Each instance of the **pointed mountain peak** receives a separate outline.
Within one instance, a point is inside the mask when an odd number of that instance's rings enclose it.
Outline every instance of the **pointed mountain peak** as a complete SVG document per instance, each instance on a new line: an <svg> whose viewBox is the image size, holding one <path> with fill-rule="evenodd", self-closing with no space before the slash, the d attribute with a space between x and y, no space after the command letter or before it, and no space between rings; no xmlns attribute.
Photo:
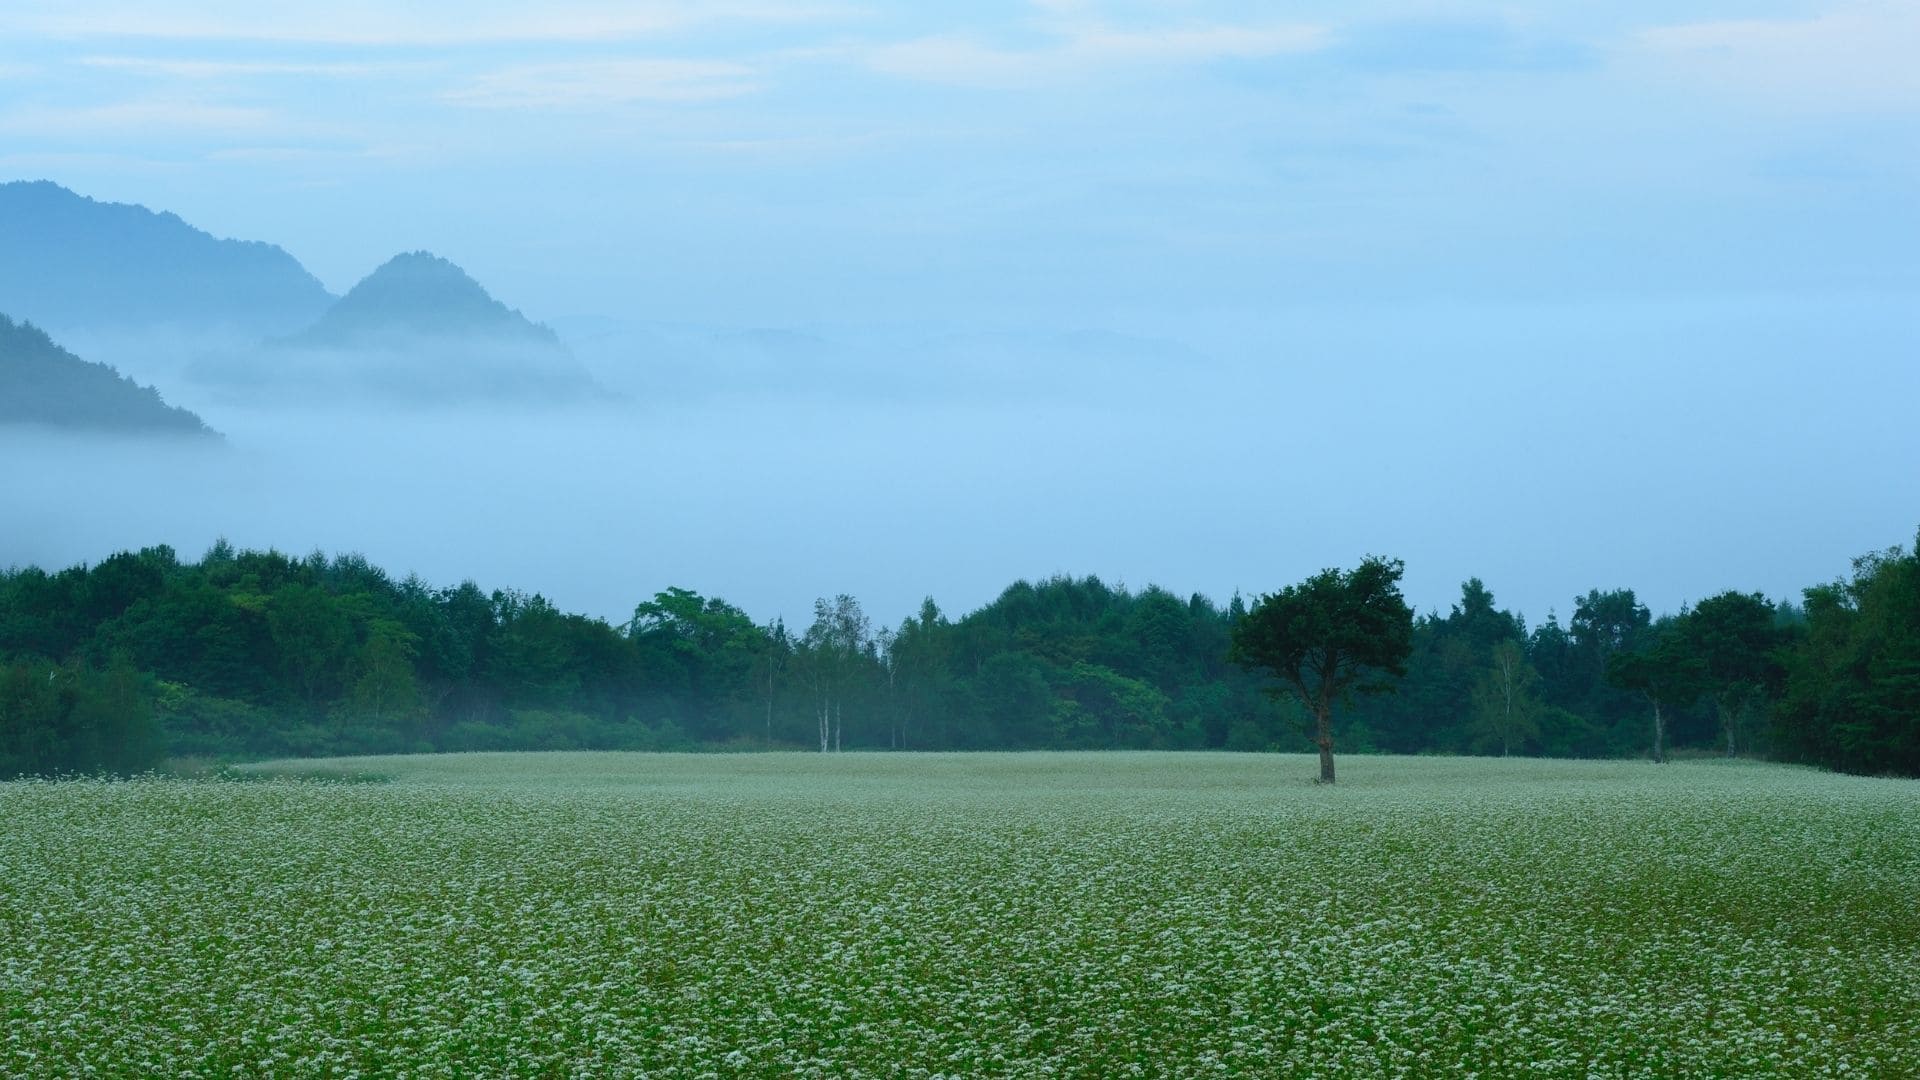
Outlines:
<svg viewBox="0 0 1920 1080"><path fill-rule="evenodd" d="M355 285L313 325L298 335L272 342L279 377L298 383L364 392L416 403L474 400L577 401L603 397L604 392L553 331L496 300L458 265L423 250L394 256Z"/></svg>
<svg viewBox="0 0 1920 1080"><path fill-rule="evenodd" d="M395 255L348 291L314 326L293 340L302 345L343 345L389 342L400 338L505 337L559 345L551 331L528 320L519 312L494 299L477 281L454 263L424 250Z"/></svg>
<svg viewBox="0 0 1920 1080"><path fill-rule="evenodd" d="M377 268L358 284L354 291L388 288L408 288L420 290L441 290L449 294L470 294L492 299L480 284L455 263L424 250L399 253Z"/></svg>

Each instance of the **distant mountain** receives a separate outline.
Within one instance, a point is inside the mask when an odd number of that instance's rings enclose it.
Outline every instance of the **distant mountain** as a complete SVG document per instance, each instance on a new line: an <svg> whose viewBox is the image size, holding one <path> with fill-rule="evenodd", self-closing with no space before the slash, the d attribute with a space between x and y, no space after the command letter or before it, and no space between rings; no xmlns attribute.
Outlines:
<svg viewBox="0 0 1920 1080"><path fill-rule="evenodd" d="M305 331L270 341L268 350L247 371L198 369L200 378L231 383L288 384L343 393L368 393L414 401L571 399L605 396L553 330L535 323L498 301L456 264L423 251L397 255L354 286Z"/></svg>
<svg viewBox="0 0 1920 1080"><path fill-rule="evenodd" d="M0 183L0 309L56 329L133 330L154 327L234 330L253 335L286 333L315 319L334 297L284 249L265 243L215 238L169 213L156 213L137 205L98 202L46 181Z"/></svg>
<svg viewBox="0 0 1920 1080"><path fill-rule="evenodd" d="M525 318L521 313L495 300L480 284L454 263L423 250L397 255L371 273L325 311L317 323L279 344L330 348L405 345L423 338L474 338L515 341L564 349L554 332Z"/></svg>
<svg viewBox="0 0 1920 1080"><path fill-rule="evenodd" d="M107 365L85 361L60 347L44 332L30 323L17 323L0 314L0 424L33 424L130 434L217 437L193 412L165 404L157 390L132 382Z"/></svg>

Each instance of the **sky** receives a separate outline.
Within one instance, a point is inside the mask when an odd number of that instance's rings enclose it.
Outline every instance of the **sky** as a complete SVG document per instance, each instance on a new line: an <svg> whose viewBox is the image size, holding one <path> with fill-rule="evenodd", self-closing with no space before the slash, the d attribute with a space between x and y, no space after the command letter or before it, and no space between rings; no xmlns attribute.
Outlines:
<svg viewBox="0 0 1920 1080"><path fill-rule="evenodd" d="M162 504L129 479L148 466L17 444L16 459L89 463L87 473L7 481L18 515L0 561L87 561L158 535L194 554L212 539L361 551L399 571L543 591L569 607L614 617L670 583L726 596L759 617L803 618L811 597L851 591L892 622L930 593L953 611L978 606L1013 579L1062 572L1225 595L1264 592L1372 551L1404 558L1416 607L1445 609L1469 575L1536 620L1592 587L1632 586L1661 611L1729 587L1786 595L1844 572L1852 555L1912 540L1920 517L1920 442L1907 415L1920 390L1920 6L1909 2L1462 2L596 3L14 0L0 9L0 179L50 178L91 197L169 210L212 234L279 243L338 293L398 251L426 249L456 261L504 301L554 326L633 407L581 417L297 409L223 400L141 346L97 341L94 352L202 411L234 444L211 480ZM113 489L119 509L84 509L60 494L69 481ZM728 335L771 330L792 348L761 356ZM296 501L267 481L291 475L308 487Z"/></svg>

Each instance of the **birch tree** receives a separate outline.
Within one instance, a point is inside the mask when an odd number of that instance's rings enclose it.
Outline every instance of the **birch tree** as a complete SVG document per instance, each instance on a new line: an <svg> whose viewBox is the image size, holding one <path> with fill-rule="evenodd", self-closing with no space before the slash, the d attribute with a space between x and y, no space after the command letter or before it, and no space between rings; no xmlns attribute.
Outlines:
<svg viewBox="0 0 1920 1080"><path fill-rule="evenodd" d="M1477 728L1499 744L1502 757L1509 756L1514 746L1539 736L1537 719L1540 707L1537 691L1539 675L1528 662L1520 642L1513 638L1496 643L1491 650L1491 667L1482 673L1472 692L1473 713Z"/></svg>
<svg viewBox="0 0 1920 1080"><path fill-rule="evenodd" d="M873 658L870 621L852 595L840 594L832 601L817 598L814 609L815 618L802 640L807 677L813 693L821 752L838 751L843 747L845 700L850 690L856 685L862 662Z"/></svg>

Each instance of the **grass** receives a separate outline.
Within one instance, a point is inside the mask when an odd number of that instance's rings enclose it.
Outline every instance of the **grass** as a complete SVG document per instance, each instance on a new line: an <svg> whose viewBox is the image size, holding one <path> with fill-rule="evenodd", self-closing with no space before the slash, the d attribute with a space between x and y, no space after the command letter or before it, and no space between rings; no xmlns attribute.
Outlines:
<svg viewBox="0 0 1920 1080"><path fill-rule="evenodd" d="M1338 787L1315 787L1307 757L1202 754L816 755L477 754L272 763L236 770L253 778L0 784L0 1074L11 1075L1005 1075L1920 1075L1920 785L1741 762L1644 763L1348 757Z"/></svg>

